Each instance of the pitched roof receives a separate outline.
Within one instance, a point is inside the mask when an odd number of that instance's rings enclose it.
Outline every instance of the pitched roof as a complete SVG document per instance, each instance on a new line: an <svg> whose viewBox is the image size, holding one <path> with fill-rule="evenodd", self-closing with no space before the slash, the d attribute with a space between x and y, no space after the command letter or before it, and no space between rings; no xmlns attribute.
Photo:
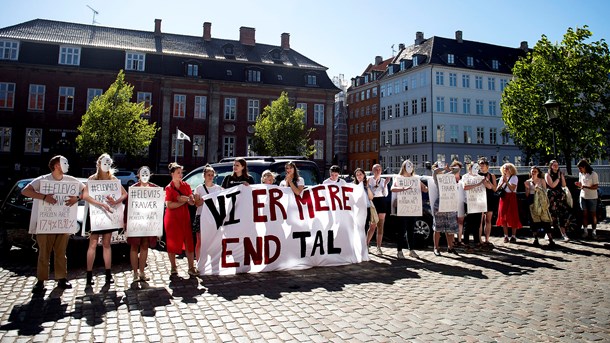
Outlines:
<svg viewBox="0 0 610 343"><path fill-rule="evenodd" d="M291 49L285 50L278 46L257 43L253 46L242 45L239 41L214 38L205 42L202 36L191 36L167 33L162 33L158 36L153 32L99 26L39 19L33 20L0 29L0 38L39 42L75 45L89 47L101 47L105 48L184 56L203 59L225 60L224 48L227 44L232 45L234 54L230 56L230 60L252 63L272 64L290 67L313 69L323 71L329 69ZM275 50L280 52L280 59L273 59L271 53Z"/></svg>

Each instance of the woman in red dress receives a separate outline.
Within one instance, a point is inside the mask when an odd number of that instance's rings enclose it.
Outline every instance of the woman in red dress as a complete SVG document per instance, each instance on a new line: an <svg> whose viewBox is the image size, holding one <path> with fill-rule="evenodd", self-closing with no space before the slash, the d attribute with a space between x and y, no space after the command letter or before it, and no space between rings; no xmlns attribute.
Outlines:
<svg viewBox="0 0 610 343"><path fill-rule="evenodd" d="M194 198L190 186L186 182L182 181L183 173L183 167L174 162L169 164L168 168L173 180L165 188L166 193L165 198L166 210L164 220L164 225L166 234L167 250L171 265L171 276L177 276L176 255L181 253L185 249L188 263L188 274L195 276L199 274L194 265L194 247L190 216L188 205L194 205Z"/></svg>
<svg viewBox="0 0 610 343"><path fill-rule="evenodd" d="M504 234L504 243L516 243L516 235L517 229L523 228L519 218L519 214L517 198L516 194L517 190L518 180L516 167L511 163L505 163L501 168L501 172L502 176L496 190L505 189L505 195L500 198L498 213L496 224L496 226L502 226ZM508 231L509 226L512 230L512 235L509 240Z"/></svg>

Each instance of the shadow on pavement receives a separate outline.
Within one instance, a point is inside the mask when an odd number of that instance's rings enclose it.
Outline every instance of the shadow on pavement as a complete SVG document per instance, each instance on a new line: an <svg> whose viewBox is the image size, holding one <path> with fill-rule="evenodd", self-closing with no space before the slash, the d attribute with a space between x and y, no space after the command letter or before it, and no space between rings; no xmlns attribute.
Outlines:
<svg viewBox="0 0 610 343"><path fill-rule="evenodd" d="M130 312L132 311L139 310L142 316L150 317L154 317L156 313L155 308L169 305L171 302L172 296L165 287L149 287L148 282L133 282L130 288L125 291L125 296L122 300L122 303L126 304Z"/></svg>
<svg viewBox="0 0 610 343"><path fill-rule="evenodd" d="M66 312L68 304L62 302L61 296L63 293L63 289L57 287L52 291L47 299L44 299L42 295L33 296L30 302L22 305L17 305L13 307L9 316L8 323L4 325L0 326L0 330L4 331L17 330L19 335L28 336L33 336L43 331L42 323L51 322L55 322L71 315Z"/></svg>

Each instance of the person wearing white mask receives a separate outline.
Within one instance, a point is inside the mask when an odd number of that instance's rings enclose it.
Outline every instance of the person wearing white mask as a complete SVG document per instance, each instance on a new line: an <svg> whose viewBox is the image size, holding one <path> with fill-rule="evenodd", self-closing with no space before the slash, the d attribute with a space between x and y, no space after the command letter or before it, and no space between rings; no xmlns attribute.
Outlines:
<svg viewBox="0 0 610 343"><path fill-rule="evenodd" d="M39 249L37 268L37 282L31 292L38 294L45 293L44 281L49 280L49 270L50 258L52 251L54 254L54 269L55 279L58 280L58 287L65 289L73 288L67 279L67 264L66 251L69 239L69 234L65 233L53 234L45 233L47 234L36 233L36 219L39 207L37 202L34 202L31 214L32 216L30 232L36 234L36 239ZM69 168L68 160L60 154L51 158L48 165L51 171L51 173L39 177L30 182L21 192L26 197L39 200L54 205L58 202L54 194L45 194L41 193L41 180L68 182L78 183L78 190L79 194L84 188L84 184L73 177L66 174ZM64 204L66 206L72 206L79 202L79 195L66 197Z"/></svg>
<svg viewBox="0 0 610 343"><path fill-rule="evenodd" d="M91 286L94 284L92 271L95 258L98 241L100 236L102 237L102 249L105 269L106 285L114 282L111 273L111 241L112 233L122 228L117 228L98 230L93 230L94 223L91 223L92 229L89 239L89 244L87 252L87 274L86 285ZM112 168L113 160L108 154L104 153L97 159L96 166L96 173L89 177L89 180L118 180L114 175L114 169ZM83 199L87 201L90 205L96 206L101 208L105 211L110 213L114 211L113 207L122 203L127 197L127 193L124 188L120 185L121 196L115 200L112 196L106 197L105 201L99 201L89 195L88 186L85 186L83 193Z"/></svg>

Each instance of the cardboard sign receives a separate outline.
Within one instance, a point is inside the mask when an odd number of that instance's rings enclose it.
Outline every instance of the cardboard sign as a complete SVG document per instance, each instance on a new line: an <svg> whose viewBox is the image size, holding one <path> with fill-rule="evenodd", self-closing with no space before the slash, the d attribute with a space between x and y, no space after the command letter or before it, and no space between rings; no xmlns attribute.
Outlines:
<svg viewBox="0 0 610 343"><path fill-rule="evenodd" d="M39 199L33 200L38 202L38 207L36 227L36 234L47 234L74 233L78 230L77 215L78 205L68 206L65 203L68 198L72 196L78 196L80 192L79 183L74 182L40 180L40 193L47 194L53 194L53 198L57 201L54 205Z"/></svg>
<svg viewBox="0 0 610 343"><path fill-rule="evenodd" d="M422 196L420 182L420 177L407 177L397 176L393 178L393 187L406 188L406 190L398 192L392 192L392 200L393 214L400 216L411 216L418 217L423 215L423 209Z"/></svg>

